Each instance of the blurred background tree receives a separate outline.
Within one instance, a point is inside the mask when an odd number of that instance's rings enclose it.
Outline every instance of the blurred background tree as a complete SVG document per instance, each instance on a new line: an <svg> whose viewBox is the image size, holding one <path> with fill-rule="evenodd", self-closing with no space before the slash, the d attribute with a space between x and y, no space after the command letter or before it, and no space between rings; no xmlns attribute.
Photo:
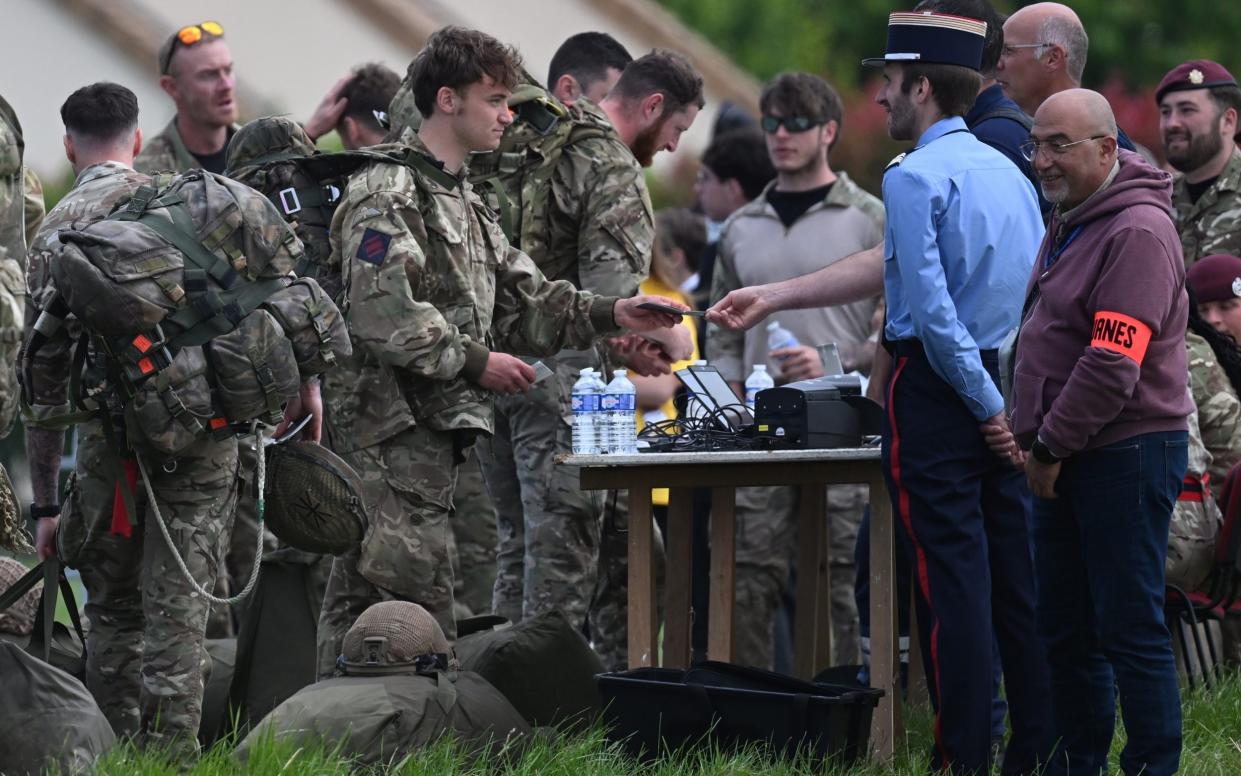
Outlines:
<svg viewBox="0 0 1241 776"><path fill-rule="evenodd" d="M839 144L832 154L835 166L845 169L871 191L877 191L883 164L903 147L886 139L884 110L873 103L878 74L859 66L861 58L882 53L886 37L886 20L890 11L911 9L917 0L853 0L847 3L824 0L659 0L662 4L763 81L786 69L802 70L823 76L840 91L846 104L845 123ZM1234 53L1241 30L1241 2L1212 3L1159 0L1070 0L1089 34L1090 46L1084 85L1101 91L1110 99L1120 124L1137 141L1161 157L1153 90L1165 72L1190 58L1215 59L1236 72L1241 66ZM998 0L994 6L1004 14L1031 3Z"/></svg>

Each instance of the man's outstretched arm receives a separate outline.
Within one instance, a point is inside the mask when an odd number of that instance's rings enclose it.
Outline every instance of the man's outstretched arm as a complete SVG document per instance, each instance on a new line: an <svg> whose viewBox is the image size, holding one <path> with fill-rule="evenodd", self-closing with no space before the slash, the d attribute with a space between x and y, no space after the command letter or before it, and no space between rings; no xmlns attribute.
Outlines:
<svg viewBox="0 0 1241 776"><path fill-rule="evenodd" d="M740 330L749 329L773 313L782 310L842 305L874 296L883 291L883 245L858 252L811 274L775 283L738 289L731 292L708 310L706 316L709 322L729 329Z"/></svg>

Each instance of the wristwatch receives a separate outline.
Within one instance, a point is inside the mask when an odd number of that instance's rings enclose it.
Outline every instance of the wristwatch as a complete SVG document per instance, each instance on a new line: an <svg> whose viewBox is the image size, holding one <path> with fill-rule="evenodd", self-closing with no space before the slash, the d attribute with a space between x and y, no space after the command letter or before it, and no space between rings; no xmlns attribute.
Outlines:
<svg viewBox="0 0 1241 776"><path fill-rule="evenodd" d="M30 519L35 520L43 518L59 517L61 510L61 504L45 505L41 506L31 502L29 509Z"/></svg>
<svg viewBox="0 0 1241 776"><path fill-rule="evenodd" d="M1035 459L1041 463L1049 465L1059 463L1062 459L1054 454L1046 444L1040 439L1036 439L1031 448L1031 454Z"/></svg>

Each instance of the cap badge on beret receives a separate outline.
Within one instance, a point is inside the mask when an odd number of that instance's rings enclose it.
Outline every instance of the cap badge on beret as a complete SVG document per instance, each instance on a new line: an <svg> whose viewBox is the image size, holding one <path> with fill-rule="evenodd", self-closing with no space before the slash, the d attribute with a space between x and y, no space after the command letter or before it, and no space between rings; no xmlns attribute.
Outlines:
<svg viewBox="0 0 1241 776"><path fill-rule="evenodd" d="M985 22L967 17L926 12L895 12L890 14L885 56L863 59L864 66L881 66L889 62L913 62L956 65L976 70L980 67L987 26Z"/></svg>
<svg viewBox="0 0 1241 776"><path fill-rule="evenodd" d="M1170 70L1161 81L1155 92L1155 100L1158 104L1166 94L1177 91L1203 89L1228 86L1237 87L1237 81L1227 69L1218 63L1210 60L1200 59L1185 62Z"/></svg>
<svg viewBox="0 0 1241 776"><path fill-rule="evenodd" d="M1234 296L1241 297L1241 277L1235 277L1232 282L1231 288Z"/></svg>

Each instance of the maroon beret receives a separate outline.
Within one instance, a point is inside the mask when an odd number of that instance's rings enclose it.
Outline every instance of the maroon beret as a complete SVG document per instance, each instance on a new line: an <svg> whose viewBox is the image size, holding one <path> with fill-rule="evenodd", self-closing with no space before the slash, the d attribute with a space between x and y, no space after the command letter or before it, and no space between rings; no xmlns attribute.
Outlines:
<svg viewBox="0 0 1241 776"><path fill-rule="evenodd" d="M1237 81L1228 70L1216 62L1208 60L1192 60L1177 66L1165 75L1155 92L1155 99L1158 104L1165 94L1172 91L1193 90L1221 86L1238 86Z"/></svg>
<svg viewBox="0 0 1241 776"><path fill-rule="evenodd" d="M1241 258L1231 255L1217 254L1202 258L1193 264L1186 272L1186 282L1193 290L1199 303L1224 301L1241 297Z"/></svg>

